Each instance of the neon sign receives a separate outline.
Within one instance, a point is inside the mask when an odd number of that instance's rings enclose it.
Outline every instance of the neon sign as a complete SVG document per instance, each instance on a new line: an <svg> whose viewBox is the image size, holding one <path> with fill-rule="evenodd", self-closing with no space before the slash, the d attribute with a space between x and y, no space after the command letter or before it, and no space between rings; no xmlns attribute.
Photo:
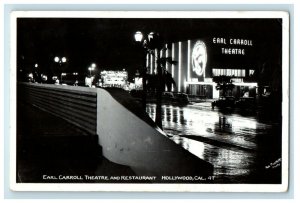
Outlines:
<svg viewBox="0 0 300 203"><path fill-rule="evenodd" d="M196 42L193 48L192 55L192 59L191 57L192 63L192 69L198 76L202 76L205 72L205 70L207 62L207 51L206 46L204 42L199 40L199 41Z"/></svg>
<svg viewBox="0 0 300 203"><path fill-rule="evenodd" d="M229 42L228 45L241 46L246 46L250 47L254 45L253 44L252 40L246 39L236 39L230 38L229 40L225 38L218 38L214 37L212 40L213 43L216 44L222 44L227 45L227 42ZM239 48L233 47L235 48L229 47L222 47L221 49L221 53L227 55L246 55L246 52L244 48Z"/></svg>

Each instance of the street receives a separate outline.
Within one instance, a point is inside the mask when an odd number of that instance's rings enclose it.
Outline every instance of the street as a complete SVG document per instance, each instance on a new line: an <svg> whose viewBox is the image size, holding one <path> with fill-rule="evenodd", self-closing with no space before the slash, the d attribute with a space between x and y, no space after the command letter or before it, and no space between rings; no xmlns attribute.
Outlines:
<svg viewBox="0 0 300 203"><path fill-rule="evenodd" d="M267 167L274 162L281 162L281 148L280 125L272 122L263 123L255 115L249 116L243 116L235 111L231 113L222 113L219 109L212 110L209 102L203 102L182 106L162 105L162 115L163 129L172 140L200 158L213 164L214 168L215 182L226 183L259 183L261 182L274 183L280 182L281 165L271 168ZM147 104L147 111L151 118L155 120L155 104Z"/></svg>

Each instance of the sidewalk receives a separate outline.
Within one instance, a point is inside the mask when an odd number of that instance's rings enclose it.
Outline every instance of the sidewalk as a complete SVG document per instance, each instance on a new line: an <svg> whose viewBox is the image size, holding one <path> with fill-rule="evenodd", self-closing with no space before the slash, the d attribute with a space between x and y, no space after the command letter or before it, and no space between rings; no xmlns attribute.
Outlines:
<svg viewBox="0 0 300 203"><path fill-rule="evenodd" d="M206 100L202 99L200 100L198 100L190 101L194 103L194 105L201 106L201 107L210 108L210 110L212 106L211 103L215 100L211 99L204 99Z"/></svg>

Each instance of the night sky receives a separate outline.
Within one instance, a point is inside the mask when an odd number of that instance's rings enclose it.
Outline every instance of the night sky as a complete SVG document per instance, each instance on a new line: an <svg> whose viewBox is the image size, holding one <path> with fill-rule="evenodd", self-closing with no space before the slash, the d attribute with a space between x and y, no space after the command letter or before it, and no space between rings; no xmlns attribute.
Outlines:
<svg viewBox="0 0 300 203"><path fill-rule="evenodd" d="M281 20L275 19L116 19L62 18L17 18L17 68L29 71L33 68L35 63L39 63L40 71L49 74L57 64L54 63L54 56L63 56L67 57L68 63L63 67L66 72L75 72L86 73L89 65L93 62L97 64L97 68L101 70L105 69L118 70L125 68L131 76L141 65L143 57L140 49L134 40L134 33L137 31L148 33L152 31L158 32L166 43L176 42L180 40L185 41L189 39L220 37L227 37L252 39L255 43L255 50L251 59L259 63L268 59L275 60L279 60L281 53L282 33Z"/></svg>

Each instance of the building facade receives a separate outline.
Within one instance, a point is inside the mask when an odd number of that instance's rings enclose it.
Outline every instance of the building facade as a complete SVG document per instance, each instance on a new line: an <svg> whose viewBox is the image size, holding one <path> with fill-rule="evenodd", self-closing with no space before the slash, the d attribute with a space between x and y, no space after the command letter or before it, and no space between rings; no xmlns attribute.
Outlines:
<svg viewBox="0 0 300 203"><path fill-rule="evenodd" d="M255 41L251 39L242 39L235 37L210 37L206 38L192 39L191 40L175 42L170 45L166 45L166 48L160 51L155 49L154 54L147 53L146 64L149 74L157 74L157 65L156 60L159 53L161 57L171 57L178 64L166 64L164 68L171 74L176 83L176 87L171 90L174 92L183 92L189 94L207 98L219 98L221 92L215 88L217 84L213 81L214 77L222 76L226 76L230 77L234 87L232 90L227 92L227 96L242 97L255 97L257 92L257 81L253 80L249 82L248 78L251 78L255 73L258 67L255 61Z"/></svg>

